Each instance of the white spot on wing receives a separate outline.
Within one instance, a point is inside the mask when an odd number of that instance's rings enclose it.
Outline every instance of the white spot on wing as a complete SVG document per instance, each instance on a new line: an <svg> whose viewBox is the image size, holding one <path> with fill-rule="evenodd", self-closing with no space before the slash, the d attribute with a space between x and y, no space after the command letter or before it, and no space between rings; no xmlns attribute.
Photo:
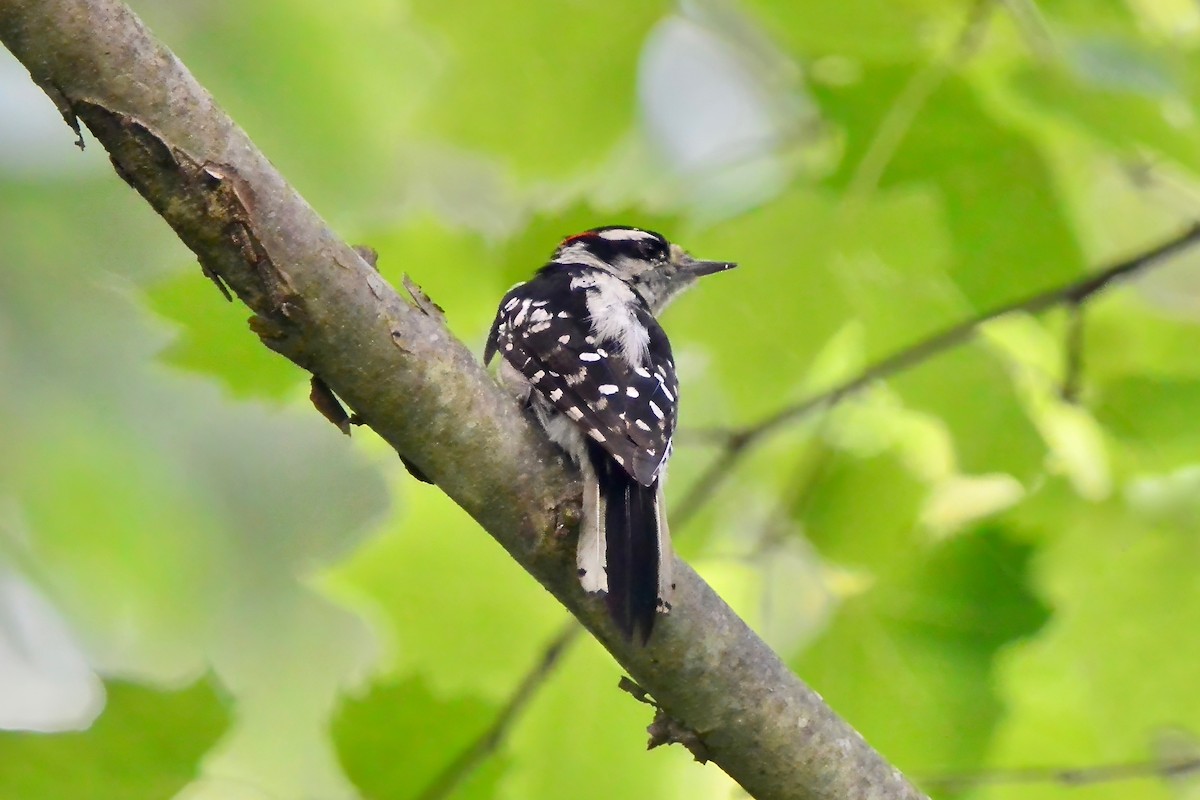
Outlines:
<svg viewBox="0 0 1200 800"><path fill-rule="evenodd" d="M639 397L639 393L637 389L631 385L626 388L626 395L631 398L635 398Z"/></svg>
<svg viewBox="0 0 1200 800"><path fill-rule="evenodd" d="M513 319L513 325L518 327L523 324L530 309L531 300L527 299L522 302L522 303L520 308Z"/></svg>
<svg viewBox="0 0 1200 800"><path fill-rule="evenodd" d="M583 352L579 354L580 360L584 361L593 362L598 361L602 358L599 353L591 352Z"/></svg>
<svg viewBox="0 0 1200 800"><path fill-rule="evenodd" d="M611 395L617 393L618 389L617 385L609 384L603 384L598 387L599 392L604 395Z"/></svg>
<svg viewBox="0 0 1200 800"><path fill-rule="evenodd" d="M651 410L659 420L663 420L664 416L663 412L659 406L654 402L650 400L649 405Z"/></svg>

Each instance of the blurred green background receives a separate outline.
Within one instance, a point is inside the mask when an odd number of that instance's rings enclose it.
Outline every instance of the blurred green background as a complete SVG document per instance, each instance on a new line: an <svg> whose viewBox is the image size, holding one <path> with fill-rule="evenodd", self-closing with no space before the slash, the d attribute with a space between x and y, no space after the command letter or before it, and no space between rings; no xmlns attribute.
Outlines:
<svg viewBox="0 0 1200 800"><path fill-rule="evenodd" d="M682 429L669 494L677 504L719 449L699 429L748 425L941 328L1157 244L1200 215L1200 7L1187 0L888 0L649 3L262 0L254 3L137 1L133 6L342 236L377 248L385 277L409 273L445 309L453 330L478 352L500 295L542 263L562 236L602 223L654 227L702 257L738 260L743 268L683 299L666 314L683 381ZM437 489L415 483L369 430L345 438L308 406L306 377L249 335L244 307L224 303L165 225L115 176L95 142L83 153L18 63L0 53L0 729L0 798L310 800L417 798L489 726L568 616ZM1086 304L1078 380L1068 379L1070 317L1063 311L1001 318L974 341L772 435L677 533L679 550L824 697L915 779L1026 766L1070 767L1195 757L1200 715L1200 253L1189 254ZM737 798L737 786L678 747L644 753L649 711L615 688L620 669L594 642L576 639L493 753L446 798ZM1072 788L1056 782L937 790L937 797L1162 799L1200 796L1194 781L1153 777Z"/></svg>

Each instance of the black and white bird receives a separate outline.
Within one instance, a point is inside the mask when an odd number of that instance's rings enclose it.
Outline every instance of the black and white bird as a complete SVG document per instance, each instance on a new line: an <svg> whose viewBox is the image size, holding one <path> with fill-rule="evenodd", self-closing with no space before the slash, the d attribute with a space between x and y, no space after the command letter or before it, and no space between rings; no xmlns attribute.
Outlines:
<svg viewBox="0 0 1200 800"><path fill-rule="evenodd" d="M679 389L669 340L656 319L671 300L701 277L734 267L730 262L696 260L656 232L623 226L597 227L565 239L532 279L513 288L503 297L486 345L484 363L501 353L500 379L532 413L548 435L580 469L584 485L583 510L577 554L578 575L585 591L605 594L609 611L620 631L648 642L657 614L671 610L673 556L662 493L678 411Z"/></svg>

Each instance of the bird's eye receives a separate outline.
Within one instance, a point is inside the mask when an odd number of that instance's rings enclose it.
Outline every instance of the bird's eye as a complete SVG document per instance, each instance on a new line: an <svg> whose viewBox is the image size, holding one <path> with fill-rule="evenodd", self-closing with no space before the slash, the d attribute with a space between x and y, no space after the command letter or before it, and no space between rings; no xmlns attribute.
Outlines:
<svg viewBox="0 0 1200 800"><path fill-rule="evenodd" d="M663 262L667 257L667 251L660 242L649 240L640 243L639 248L644 259L655 262Z"/></svg>

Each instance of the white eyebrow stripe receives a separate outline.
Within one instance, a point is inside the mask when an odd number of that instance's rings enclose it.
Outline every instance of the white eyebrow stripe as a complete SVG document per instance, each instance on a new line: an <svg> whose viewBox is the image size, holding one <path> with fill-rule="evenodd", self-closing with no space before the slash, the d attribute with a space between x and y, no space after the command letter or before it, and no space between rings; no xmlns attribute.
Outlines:
<svg viewBox="0 0 1200 800"><path fill-rule="evenodd" d="M598 237L611 241L622 241L620 240L633 241L657 238L652 234L638 229L628 228L619 228L599 232Z"/></svg>

